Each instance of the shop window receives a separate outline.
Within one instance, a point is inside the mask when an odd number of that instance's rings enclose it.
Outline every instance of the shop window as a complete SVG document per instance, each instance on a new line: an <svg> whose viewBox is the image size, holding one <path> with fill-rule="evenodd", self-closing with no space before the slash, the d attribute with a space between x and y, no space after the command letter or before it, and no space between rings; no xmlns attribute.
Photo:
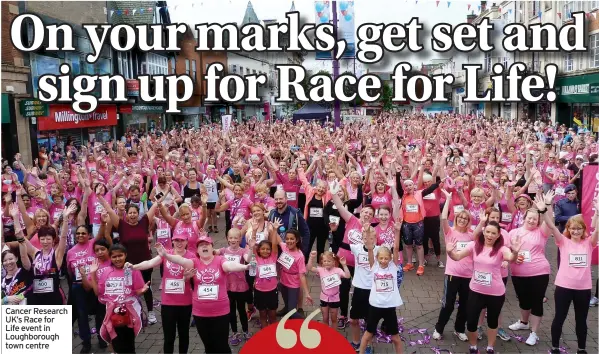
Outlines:
<svg viewBox="0 0 599 354"><path fill-rule="evenodd" d="M590 1L590 10L594 10L599 9L599 0L594 0Z"/></svg>
<svg viewBox="0 0 599 354"><path fill-rule="evenodd" d="M120 74L126 79L130 79L134 78L133 68L132 61L132 57L130 52L117 52L118 69Z"/></svg>
<svg viewBox="0 0 599 354"><path fill-rule="evenodd" d="M595 68L599 67L599 34L595 34L590 36L589 46L590 48L590 55L589 68Z"/></svg>
<svg viewBox="0 0 599 354"><path fill-rule="evenodd" d="M565 1L563 6L562 17L563 22L565 22L569 21L573 19L572 14L576 12L579 12L583 10L583 1L577 0L579 1Z"/></svg>
<svg viewBox="0 0 599 354"><path fill-rule="evenodd" d="M574 65L573 53L569 53L564 55L564 66L563 68L564 72L569 72L573 71Z"/></svg>

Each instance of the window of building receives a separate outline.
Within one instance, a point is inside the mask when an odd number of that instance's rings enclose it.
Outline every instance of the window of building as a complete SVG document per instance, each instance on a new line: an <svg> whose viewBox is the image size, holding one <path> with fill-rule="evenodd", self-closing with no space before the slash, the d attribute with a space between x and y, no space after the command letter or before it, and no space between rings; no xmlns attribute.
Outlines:
<svg viewBox="0 0 599 354"><path fill-rule="evenodd" d="M583 10L583 1L578 0L576 1L565 1L563 6L562 19L565 22L573 19L572 14L573 13L578 12Z"/></svg>
<svg viewBox="0 0 599 354"><path fill-rule="evenodd" d="M253 73L255 76L257 72L254 68Z"/></svg>
<svg viewBox="0 0 599 354"><path fill-rule="evenodd" d="M174 75L176 74L176 62L175 57L171 57L171 74Z"/></svg>
<svg viewBox="0 0 599 354"><path fill-rule="evenodd" d="M235 74L237 73L237 65L232 65L232 73Z"/></svg>
<svg viewBox="0 0 599 354"><path fill-rule="evenodd" d="M502 62L504 69L507 69L509 64L509 58L508 56L504 56L502 59Z"/></svg>
<svg viewBox="0 0 599 354"><path fill-rule="evenodd" d="M250 75L250 68L246 68L246 75Z"/></svg>
<svg viewBox="0 0 599 354"><path fill-rule="evenodd" d="M552 6L552 1L545 0L544 2L543 0L544 4L544 9L547 10L551 8Z"/></svg>
<svg viewBox="0 0 599 354"><path fill-rule="evenodd" d="M492 52L486 52L484 55L484 72L490 72L492 67Z"/></svg>
<svg viewBox="0 0 599 354"><path fill-rule="evenodd" d="M564 68L563 68L565 72L569 72L573 71L574 65L573 61L574 62L572 53L567 53L569 54L565 54L564 59Z"/></svg>
<svg viewBox="0 0 599 354"><path fill-rule="evenodd" d="M243 76L244 74L244 69L241 65L240 67L240 75Z"/></svg>
<svg viewBox="0 0 599 354"><path fill-rule="evenodd" d="M117 52L117 56L118 68L120 74L126 79L132 79L134 78L132 62L131 53L129 52Z"/></svg>
<svg viewBox="0 0 599 354"><path fill-rule="evenodd" d="M541 10L541 1L537 0L533 1L530 1L528 4L530 12L529 13L529 17L532 18L536 17L540 14L538 14Z"/></svg>
<svg viewBox="0 0 599 354"><path fill-rule="evenodd" d="M598 68L599 66L599 34L595 34L590 36L589 46L590 48L590 54L589 56L590 60L589 64L589 68Z"/></svg>
<svg viewBox="0 0 599 354"><path fill-rule="evenodd" d="M594 0L590 1L590 10L592 10L599 9L599 0Z"/></svg>
<svg viewBox="0 0 599 354"><path fill-rule="evenodd" d="M189 59L185 59L185 74L189 76L190 74L190 63Z"/></svg>
<svg viewBox="0 0 599 354"><path fill-rule="evenodd" d="M196 61L194 60L191 61L192 67L192 71L191 76L193 81L196 81L197 77L196 65Z"/></svg>
<svg viewBox="0 0 599 354"><path fill-rule="evenodd" d="M168 61L167 57L163 56L153 53L146 53L146 62L147 74L154 75L168 75Z"/></svg>

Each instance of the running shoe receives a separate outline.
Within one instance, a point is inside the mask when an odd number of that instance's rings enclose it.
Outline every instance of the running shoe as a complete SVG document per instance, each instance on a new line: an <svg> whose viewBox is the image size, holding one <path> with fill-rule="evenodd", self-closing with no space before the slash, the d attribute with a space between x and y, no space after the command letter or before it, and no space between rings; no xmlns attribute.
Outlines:
<svg viewBox="0 0 599 354"><path fill-rule="evenodd" d="M550 350L550 354L560 354L561 352L559 348L553 348Z"/></svg>
<svg viewBox="0 0 599 354"><path fill-rule="evenodd" d="M157 323L157 319L155 315L154 311L149 311L147 321L148 319L148 324L155 324Z"/></svg>
<svg viewBox="0 0 599 354"><path fill-rule="evenodd" d="M229 341L230 345L234 346L238 346L242 341L238 333L233 333L233 334L229 336Z"/></svg>
<svg viewBox="0 0 599 354"><path fill-rule="evenodd" d="M356 344L352 342L350 342L351 345L353 349L357 352L359 352L360 348L360 344L358 344L360 343Z"/></svg>
<svg viewBox="0 0 599 354"><path fill-rule="evenodd" d="M374 351L372 346L370 345L369 345L365 348L365 352L363 353L368 354L374 354Z"/></svg>
<svg viewBox="0 0 599 354"><path fill-rule="evenodd" d="M530 329L530 327L528 323L526 324L524 324L519 320L513 324L509 326L509 329L513 331L522 330L526 330Z"/></svg>
<svg viewBox="0 0 599 354"><path fill-rule="evenodd" d="M424 274L424 268L423 266L419 266L416 273L419 277L420 276Z"/></svg>
<svg viewBox="0 0 599 354"><path fill-rule="evenodd" d="M464 333L460 333L456 331L455 330L453 334L461 341L464 342L468 341L468 338L466 334Z"/></svg>
<svg viewBox="0 0 599 354"><path fill-rule="evenodd" d="M525 343L530 346L532 346L536 345L539 339L539 338L535 332L531 332L528 338Z"/></svg>
<svg viewBox="0 0 599 354"><path fill-rule="evenodd" d="M411 263L406 264L403 268L404 272L410 271L414 269L414 265Z"/></svg>
<svg viewBox="0 0 599 354"><path fill-rule="evenodd" d="M484 334L484 330L483 330L482 326L478 326L477 329L477 336L478 340L481 340L482 339Z"/></svg>
<svg viewBox="0 0 599 354"><path fill-rule="evenodd" d="M248 320L249 321L251 320L253 316L257 313L257 311L255 307L251 307L253 308L247 310L246 312Z"/></svg>
<svg viewBox="0 0 599 354"><path fill-rule="evenodd" d="M590 307L594 307L598 305L599 303L599 298L595 297L591 297L593 298L591 299L589 305Z"/></svg>
<svg viewBox="0 0 599 354"><path fill-rule="evenodd" d="M576 353L577 354L587 354L587 351L584 349L578 349Z"/></svg>
<svg viewBox="0 0 599 354"><path fill-rule="evenodd" d="M469 350L469 354L480 354L480 353L477 347L473 348L471 347Z"/></svg>
<svg viewBox="0 0 599 354"><path fill-rule="evenodd" d="M424 266L427 266L428 265L428 261L426 258L424 261Z"/></svg>
<svg viewBox="0 0 599 354"><path fill-rule="evenodd" d="M497 333L497 337L498 337L504 341L510 341L511 337L510 336L503 328L499 328Z"/></svg>
<svg viewBox="0 0 599 354"><path fill-rule="evenodd" d="M437 268L445 268L445 264L442 262L444 261L438 260L437 266L439 267Z"/></svg>
<svg viewBox="0 0 599 354"><path fill-rule="evenodd" d="M494 348L488 347L487 346L486 353L489 354L495 354Z"/></svg>
<svg viewBox="0 0 599 354"><path fill-rule="evenodd" d="M346 317L339 317L337 323L337 328L340 329L345 329L347 325L348 321Z"/></svg>
<svg viewBox="0 0 599 354"><path fill-rule="evenodd" d="M252 334L248 332L244 332L239 336L242 336L245 341L246 339L246 341L250 339L252 335L250 335Z"/></svg>
<svg viewBox="0 0 599 354"><path fill-rule="evenodd" d="M442 334L441 334L435 329L433 334L432 337L432 338L436 340L440 340L442 338Z"/></svg>

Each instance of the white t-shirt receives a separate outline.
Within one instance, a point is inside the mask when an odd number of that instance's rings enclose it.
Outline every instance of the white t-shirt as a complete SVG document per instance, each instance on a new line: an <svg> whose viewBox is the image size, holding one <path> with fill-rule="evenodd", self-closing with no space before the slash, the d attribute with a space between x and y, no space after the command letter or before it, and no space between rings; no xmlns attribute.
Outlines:
<svg viewBox="0 0 599 354"><path fill-rule="evenodd" d="M372 285L373 278L368 259L368 252L364 248L364 244L350 244L351 251L355 258L355 265L354 276L351 284L355 287L366 290L371 289ZM377 254L379 247L376 245L373 251L375 258Z"/></svg>
<svg viewBox="0 0 599 354"><path fill-rule="evenodd" d="M403 303L397 285L397 275L398 267L395 263L391 261L386 269L381 268L377 260L372 267L372 286L369 299L370 305L379 308L394 308L403 305Z"/></svg>
<svg viewBox="0 0 599 354"><path fill-rule="evenodd" d="M218 190L216 181L213 179L208 178L204 180L204 185L207 191L208 198L207 202L209 203L213 203L217 202L219 198L218 195Z"/></svg>

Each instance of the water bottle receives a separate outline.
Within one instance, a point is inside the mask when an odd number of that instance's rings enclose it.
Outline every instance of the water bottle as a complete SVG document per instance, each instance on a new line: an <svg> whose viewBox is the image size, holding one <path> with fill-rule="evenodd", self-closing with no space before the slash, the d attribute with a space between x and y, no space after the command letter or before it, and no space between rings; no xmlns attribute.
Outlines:
<svg viewBox="0 0 599 354"><path fill-rule="evenodd" d="M256 270L257 266L255 258L255 256L252 252L251 256L250 261L249 275L253 277L256 276Z"/></svg>
<svg viewBox="0 0 599 354"><path fill-rule="evenodd" d="M329 231L328 235L329 251L332 251L333 236L332 231Z"/></svg>
<svg viewBox="0 0 599 354"><path fill-rule="evenodd" d="M126 268L124 271L125 278L124 283L125 286L132 286L132 277L131 270L130 268Z"/></svg>

